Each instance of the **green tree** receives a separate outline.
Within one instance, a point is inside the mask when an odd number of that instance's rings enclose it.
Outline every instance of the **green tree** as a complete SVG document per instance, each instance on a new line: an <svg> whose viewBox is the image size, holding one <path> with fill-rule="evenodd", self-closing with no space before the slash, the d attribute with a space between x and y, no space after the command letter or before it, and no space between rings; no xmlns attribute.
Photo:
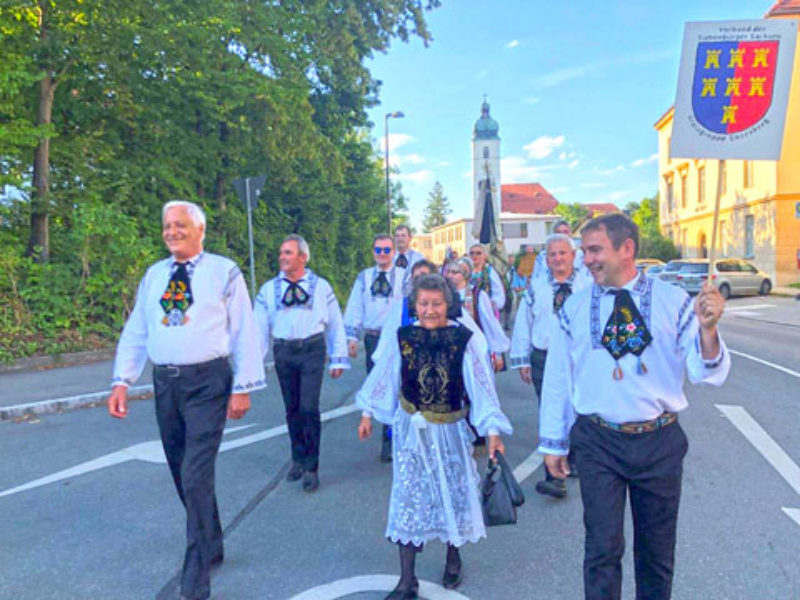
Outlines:
<svg viewBox="0 0 800 600"><path fill-rule="evenodd" d="M448 199L444 194L443 187L439 181L436 181L431 191L428 196L428 201L424 212L423 227L423 231L427 233L436 227L445 224L449 215L451 214L451 210Z"/></svg>
<svg viewBox="0 0 800 600"><path fill-rule="evenodd" d="M654 258L666 261L679 257L679 253L673 242L661 234L659 224L659 207L658 196L644 198L638 203L630 203L626 206L625 211L639 227L640 238L639 258Z"/></svg>
<svg viewBox="0 0 800 600"><path fill-rule="evenodd" d="M577 227L589 214L588 209L583 205L579 203L572 203L570 204L559 204L554 208L554 213L560 216L570 224L570 228L574 231Z"/></svg>

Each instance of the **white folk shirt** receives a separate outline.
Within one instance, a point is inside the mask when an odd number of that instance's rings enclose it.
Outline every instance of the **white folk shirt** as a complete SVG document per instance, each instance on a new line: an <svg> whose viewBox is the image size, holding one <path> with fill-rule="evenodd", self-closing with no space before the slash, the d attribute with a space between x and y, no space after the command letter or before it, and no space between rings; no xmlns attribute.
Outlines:
<svg viewBox="0 0 800 600"><path fill-rule="evenodd" d="M494 267L490 263L487 268L489 274L490 290L489 295L492 303L496 309L501 310L504 306L506 301L505 292L502 280ZM472 286L472 278L470 284Z"/></svg>
<svg viewBox="0 0 800 600"><path fill-rule="evenodd" d="M570 285L573 294L585 288L590 283L586 278L576 275L574 271L571 275L561 283L551 276L530 281L523 294L515 320L511 341L511 349L510 354L511 368L521 368L530 366L530 356L533 349L548 350L550 341L551 330L558 325L558 318L556 313L553 309L553 299L556 291L563 282Z"/></svg>
<svg viewBox="0 0 800 600"><path fill-rule="evenodd" d="M720 336L720 353L713 360L705 360L701 357L699 324L696 318L693 299L679 288L641 274L623 287L629 291L654 339L640 356L647 369L647 374L637 374L637 359L631 352L620 358L619 364L623 371L623 378L615 381L611 375L616 363L601 342L602 333L614 306L614 296L605 289L595 284L570 297L559 312L559 328L553 332L545 368L541 410L539 452L566 455L569 447L569 432L576 413L582 415L595 414L612 423L640 422L655 419L665 411L676 412L684 410L688 404L683 389L685 375L691 383L703 383L718 386L724 382L730 370L730 355Z"/></svg>
<svg viewBox="0 0 800 600"><path fill-rule="evenodd" d="M478 297L477 315L480 322L480 327L472 316L475 309L472 305L473 297L471 290L466 289L458 291L462 304L462 313L470 318L464 324L474 332L479 331L485 337L490 353L500 354L508 351L510 347L510 342L495 314L490 298L484 290L479 290Z"/></svg>
<svg viewBox="0 0 800 600"><path fill-rule="evenodd" d="M330 358L329 369L350 368L347 352L347 344L341 311L336 297L330 284L324 279L307 269L297 283L309 297L309 301L302 305L285 306L281 300L289 286L283 272L263 285L256 299L254 311L262 355L268 354L270 335L275 339L291 340L304 339L324 332L327 344L327 352Z"/></svg>
<svg viewBox="0 0 800 600"><path fill-rule="evenodd" d="M387 280L391 288L390 296L373 295L371 289L381 271L375 266L361 271L357 277L348 300L344 316L345 329L348 340L358 340L364 330L381 330L389 314L392 305L403 298L403 286L407 270L399 267L391 267L388 271L384 271Z"/></svg>
<svg viewBox="0 0 800 600"><path fill-rule="evenodd" d="M139 378L148 358L156 365L186 365L202 363L219 358L230 357L233 374L232 392L239 393L250 392L266 386L263 366L252 309L245 282L237 265L230 259L210 253L201 253L186 263L194 303L186 311L185 324L167 326L162 321L165 315L160 302L177 264L174 258L161 260L150 267L140 283L134 308L123 330L117 349L112 385L130 386Z"/></svg>

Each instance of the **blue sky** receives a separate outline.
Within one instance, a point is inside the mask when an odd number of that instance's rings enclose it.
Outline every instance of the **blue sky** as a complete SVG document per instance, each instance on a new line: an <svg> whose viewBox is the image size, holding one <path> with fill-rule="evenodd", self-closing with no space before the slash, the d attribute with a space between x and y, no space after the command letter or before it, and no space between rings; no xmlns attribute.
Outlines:
<svg viewBox="0 0 800 600"><path fill-rule="evenodd" d="M512 0L444 0L443 6L427 15L433 41L427 49L418 39L405 44L396 40L388 52L368 62L374 77L382 82L379 105L370 111L376 144L383 144L385 113L400 110L406 118L390 120L390 162L398 167L405 195L409 198L411 222L419 228L429 192L437 180L441 182L453 210L452 217L470 216L472 199L471 160L472 131L485 93L491 106L491 115L500 125L502 183L540 182L561 202L613 202L621 206L654 194L657 189L657 136L653 124L674 102L684 22L760 18L770 9L773 0L688 0L623 2Z"/></svg>

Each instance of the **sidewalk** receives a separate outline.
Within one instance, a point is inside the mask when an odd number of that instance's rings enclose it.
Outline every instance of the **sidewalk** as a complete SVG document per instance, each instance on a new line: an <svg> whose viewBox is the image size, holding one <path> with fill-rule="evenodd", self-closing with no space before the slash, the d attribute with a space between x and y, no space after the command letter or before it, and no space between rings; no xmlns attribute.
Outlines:
<svg viewBox="0 0 800 600"><path fill-rule="evenodd" d="M13 372L0 374L0 421L31 415L58 412L105 402L109 393L113 361L105 360L99 362L34 371ZM150 369L146 368L141 378L130 391L131 398L141 398L152 394Z"/></svg>
<svg viewBox="0 0 800 600"><path fill-rule="evenodd" d="M772 289L771 294L780 296L795 297L800 297L800 288L793 288L786 286L777 286Z"/></svg>

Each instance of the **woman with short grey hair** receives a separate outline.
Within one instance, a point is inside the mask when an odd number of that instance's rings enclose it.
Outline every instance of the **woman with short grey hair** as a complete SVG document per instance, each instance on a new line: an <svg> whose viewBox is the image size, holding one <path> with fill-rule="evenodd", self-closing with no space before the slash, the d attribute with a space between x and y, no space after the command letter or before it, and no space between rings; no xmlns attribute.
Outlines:
<svg viewBox="0 0 800 600"><path fill-rule="evenodd" d="M372 416L393 427L393 478L386 537L400 547L401 579L386 600L414 599L418 597L418 581L414 574L415 556L427 542L437 539L447 544L447 556L442 582L445 588L454 589L461 582L461 561L459 547L468 542L476 542L486 535L479 496L479 477L473 455L472 436L465 417L468 401L471 421L481 435L489 436L489 456L505 451L499 433L511 434L513 428L501 410L493 381L485 338L446 316L455 299L448 283L437 273L416 279L410 296L419 321L397 329L397 341L384 351L356 397L356 403L363 411L358 430L359 437L364 440L372 434Z"/></svg>

